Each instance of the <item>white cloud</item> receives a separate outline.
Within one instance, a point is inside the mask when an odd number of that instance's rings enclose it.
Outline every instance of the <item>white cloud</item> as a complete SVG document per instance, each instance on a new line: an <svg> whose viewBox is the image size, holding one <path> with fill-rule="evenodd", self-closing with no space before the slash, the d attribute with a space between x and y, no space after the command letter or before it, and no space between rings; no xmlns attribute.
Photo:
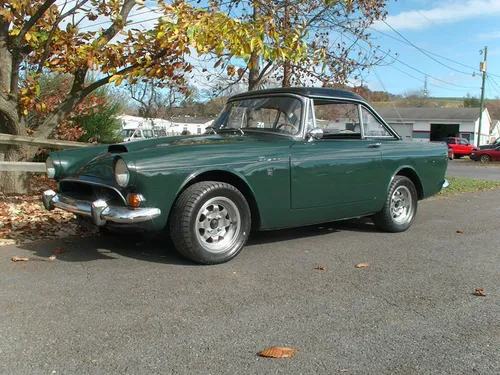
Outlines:
<svg viewBox="0 0 500 375"><path fill-rule="evenodd" d="M476 19L487 16L489 17L493 16L500 15L500 0L451 0L440 2L431 9L426 9L406 11L400 13L396 15L388 15L386 22L397 30L418 30L435 27L442 24L450 24L466 20ZM381 31L390 29L382 22L378 22L373 26Z"/></svg>
<svg viewBox="0 0 500 375"><path fill-rule="evenodd" d="M487 32L481 33L477 35L477 38L482 40L491 39L499 39L500 37L500 31L495 31L491 32Z"/></svg>

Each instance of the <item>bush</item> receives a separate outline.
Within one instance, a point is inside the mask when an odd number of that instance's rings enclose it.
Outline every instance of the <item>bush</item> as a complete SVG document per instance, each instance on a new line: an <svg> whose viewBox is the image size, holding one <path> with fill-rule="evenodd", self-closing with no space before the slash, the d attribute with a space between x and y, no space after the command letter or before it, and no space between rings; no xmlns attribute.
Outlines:
<svg viewBox="0 0 500 375"><path fill-rule="evenodd" d="M81 142L91 142L96 141L100 143L114 143L120 141L119 134L121 128L121 124L117 116L121 113L122 105L116 102L109 102L109 97L107 97L106 104L93 113L75 119L75 123L86 132L77 140Z"/></svg>

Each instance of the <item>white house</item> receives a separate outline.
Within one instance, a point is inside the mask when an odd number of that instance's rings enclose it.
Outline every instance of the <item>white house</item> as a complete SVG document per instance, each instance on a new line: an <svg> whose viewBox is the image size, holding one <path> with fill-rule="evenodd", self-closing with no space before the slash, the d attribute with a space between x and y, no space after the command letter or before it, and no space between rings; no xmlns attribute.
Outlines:
<svg viewBox="0 0 500 375"><path fill-rule="evenodd" d="M377 112L405 139L412 139L420 141L439 141L448 136L461 137L469 140L470 143L476 144L479 131L479 109L475 108L377 108ZM491 119L486 107L483 112L481 131L480 144L488 144L490 140L490 135Z"/></svg>
<svg viewBox="0 0 500 375"><path fill-rule="evenodd" d="M494 120L492 124L492 127L490 133L490 143L494 141L499 138L500 138L500 120Z"/></svg>
<svg viewBox="0 0 500 375"><path fill-rule="evenodd" d="M192 135L202 134L206 132L206 127L213 123L213 119L208 118L192 117L175 117L171 118L172 124L169 131L171 131L178 134L182 134L184 132L188 132Z"/></svg>

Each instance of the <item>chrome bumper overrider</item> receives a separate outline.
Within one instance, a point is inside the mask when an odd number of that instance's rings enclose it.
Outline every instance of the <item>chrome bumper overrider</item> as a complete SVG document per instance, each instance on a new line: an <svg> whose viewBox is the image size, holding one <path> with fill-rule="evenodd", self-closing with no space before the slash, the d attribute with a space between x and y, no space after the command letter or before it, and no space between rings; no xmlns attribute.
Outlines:
<svg viewBox="0 0 500 375"><path fill-rule="evenodd" d="M450 185L449 184L448 180L445 179L443 183L442 188L446 188Z"/></svg>
<svg viewBox="0 0 500 375"><path fill-rule="evenodd" d="M141 208L133 209L125 207L118 207L108 206L104 200L98 200L93 202L80 200L67 197L57 193L52 190L48 190L42 193L42 199L44 206L47 210L52 210L58 208L80 215L91 217L94 224L98 226L104 226L107 221L115 223L137 223L147 221L156 218L161 214L161 210L157 208Z"/></svg>

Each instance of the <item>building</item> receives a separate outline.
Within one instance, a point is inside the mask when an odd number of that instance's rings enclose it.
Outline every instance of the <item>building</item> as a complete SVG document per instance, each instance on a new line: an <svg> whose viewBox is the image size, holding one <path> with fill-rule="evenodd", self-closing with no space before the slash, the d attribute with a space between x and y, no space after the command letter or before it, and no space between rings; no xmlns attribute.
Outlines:
<svg viewBox="0 0 500 375"><path fill-rule="evenodd" d="M471 144L476 144L479 131L479 108L377 108L377 112L405 139L411 139L419 141L439 141L449 136L466 138ZM486 107L483 112L482 120L480 144L488 144L490 140L490 130L492 121Z"/></svg>
<svg viewBox="0 0 500 375"><path fill-rule="evenodd" d="M123 130L134 130L138 128L159 130L163 130L165 135L178 135L186 133L194 135L199 134L203 134L208 126L213 123L213 119L196 117L174 117L168 120L157 118L145 118L127 115L118 116L121 122Z"/></svg>
<svg viewBox="0 0 500 375"><path fill-rule="evenodd" d="M190 134L194 135L201 134L205 133L206 127L213 123L213 119L209 118L193 117L173 117L170 119L172 123L170 132L171 131L179 134L188 132Z"/></svg>
<svg viewBox="0 0 500 375"><path fill-rule="evenodd" d="M490 143L494 142L496 139L500 138L500 120L493 120L490 135Z"/></svg>

